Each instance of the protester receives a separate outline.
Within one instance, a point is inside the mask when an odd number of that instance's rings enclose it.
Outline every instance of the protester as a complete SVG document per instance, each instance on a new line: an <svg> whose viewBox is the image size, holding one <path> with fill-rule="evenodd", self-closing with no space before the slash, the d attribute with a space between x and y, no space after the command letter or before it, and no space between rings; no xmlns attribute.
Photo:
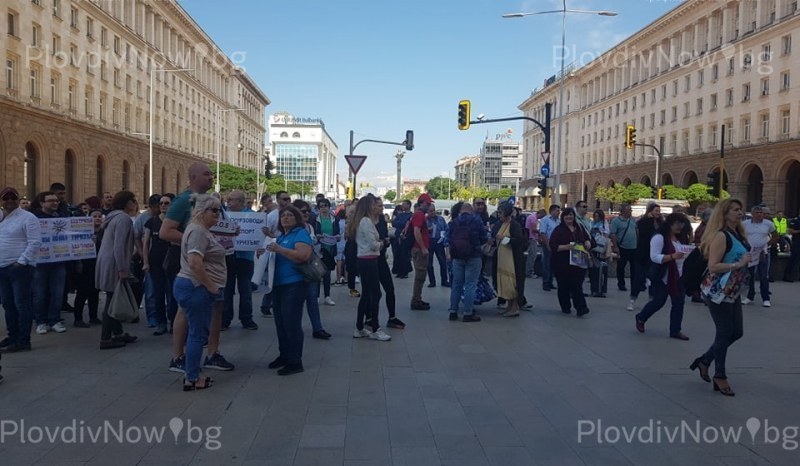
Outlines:
<svg viewBox="0 0 800 466"><path fill-rule="evenodd" d="M755 297L755 278L758 274L760 293L763 307L771 308L769 279L770 257L769 248L778 242L778 237L774 223L764 218L764 207L755 205L751 210L752 219L744 220L743 225L746 236L751 246L751 262L748 266L749 270L749 279L747 297L741 300L743 305L751 303Z"/></svg>
<svg viewBox="0 0 800 466"><path fill-rule="evenodd" d="M169 247L169 243L160 238L160 230L167 212L171 204L171 199L166 196L160 196L157 201L158 213L152 216L145 222L142 241L143 247L143 268L152 298L152 315L148 312L148 321L152 320L155 325L154 335L158 336L167 333L168 316L167 311L167 303L174 299L172 290L168 285L167 275L164 265Z"/></svg>
<svg viewBox="0 0 800 466"><path fill-rule="evenodd" d="M438 262L442 287L450 287L449 279L447 271L447 244L446 240L448 231L445 219L438 215L435 206L432 205L428 207L427 216L427 226L429 233L429 249L427 270L429 283L428 287L436 287L436 280L434 268L434 256Z"/></svg>
<svg viewBox="0 0 800 466"><path fill-rule="evenodd" d="M110 306L116 286L119 280L127 280L131 275L131 259L134 252L134 238L132 217L138 213L138 203L133 193L129 191L120 191L112 197L111 210L106 216L102 227L104 231L100 248L97 254L95 281L96 288L106 292L105 308L103 312L100 349L109 349L118 348L137 341L136 337L123 332L122 323L109 314Z"/></svg>
<svg viewBox="0 0 800 466"><path fill-rule="evenodd" d="M391 242L389 233L388 224L384 215L379 215L378 220L375 226L379 234L379 238L383 243L378 260L378 268L379 280L384 293L385 300L388 313L388 320L386 326L390 328L403 329L406 327L405 323L396 316L396 301L395 290L391 271L389 267L386 255L387 249L386 245ZM382 211L383 203L381 198L377 197L373 201L379 205Z"/></svg>
<svg viewBox="0 0 800 466"><path fill-rule="evenodd" d="M395 233L392 239L392 250L393 264L391 272L398 278L405 279L413 269L411 263L410 250L404 247L400 243L400 237L405 228L412 216L411 208L412 206L411 201L405 199L401 204L396 207L391 219L392 225L395 229Z"/></svg>
<svg viewBox="0 0 800 466"><path fill-rule="evenodd" d="M134 262L141 259L141 272L143 280L144 305L149 328L156 328L159 324L159 320L156 309L155 288L160 285L153 283L153 279L148 272L147 264L149 263L147 256L148 253L145 244L145 240L148 235L152 235L153 229L146 231L146 225L153 217L159 217L161 210L160 201L162 197L161 194L153 194L148 198L147 205L147 209L139 214L134 221L134 243L136 247L136 252L134 256ZM166 320L164 323L164 330L166 333ZM160 228L162 217L158 222ZM166 312L163 317L166 319ZM167 250L169 245L167 242Z"/></svg>
<svg viewBox="0 0 800 466"><path fill-rule="evenodd" d="M650 241L650 257L652 262L649 271L651 299L635 317L636 327L641 334L645 332L645 324L650 317L664 306L669 296L671 303L669 337L685 341L690 339L681 330L685 299L685 291L680 278L683 274L683 263L686 255L685 246L690 244L690 236L685 233L685 225L690 224L688 219L683 213L673 213L668 215Z"/></svg>
<svg viewBox="0 0 800 466"><path fill-rule="evenodd" d="M58 262L40 263L36 266L33 277L33 307L36 324L36 333L41 335L51 331L58 333L64 333L66 328L61 321L60 315L62 308L67 277L66 262L60 261ZM55 193L51 191L38 193L35 204L39 206L33 209L33 213L37 218L44 219L62 218L62 216L58 211L59 200Z"/></svg>
<svg viewBox="0 0 800 466"><path fill-rule="evenodd" d="M226 254L226 261L227 275L224 293L224 303L222 327L224 329L230 326L234 316L234 297L238 289L239 296L239 320L243 328L250 330L257 330L258 326L253 320L253 308L251 280L254 273L255 251L235 251L234 254ZM246 206L244 193L234 189L227 196L228 203L227 208L229 212L253 212L250 208Z"/></svg>
<svg viewBox="0 0 800 466"><path fill-rule="evenodd" d="M345 247L344 251L346 278L350 296L356 298L362 295L356 288L356 284L359 282L358 277L358 270L357 247L355 236L350 236L345 234ZM353 221L353 217L355 213L356 204L351 204L346 211L346 224L351 225L356 228ZM346 231L355 231L348 227Z"/></svg>
<svg viewBox="0 0 800 466"><path fill-rule="evenodd" d="M747 267L750 261L750 249L742 223L743 213L742 203L738 199L728 198L718 204L711 215L700 247L703 254L708 260L708 271L716 276L711 287L704 287L703 292L716 328L716 333L713 344L704 354L693 361L689 369L698 369L702 379L707 382L712 381L708 375L709 366L715 361L715 374L713 379L713 389L726 396L736 395L727 380L726 365L727 349L743 335L743 313L739 286L744 278L738 271ZM731 286L727 294L724 286L720 286L720 281L724 276L726 281L740 281L736 286Z"/></svg>
<svg viewBox="0 0 800 466"><path fill-rule="evenodd" d="M592 297L606 297L608 280L608 262L610 246L610 242L609 238L610 230L608 223L605 219L605 212L601 209L596 209L593 214L593 218L590 227L589 232L596 245L590 252L592 259L588 270L590 282L590 291Z"/></svg>
<svg viewBox="0 0 800 466"><path fill-rule="evenodd" d="M97 258L96 257L85 259L78 261L76 269L77 277L77 291L74 303L74 326L80 328L87 328L91 325L101 325L102 321L98 319L99 301L99 291L95 285L95 275ZM93 220L93 234L92 238L97 252L99 251L103 233L102 225L103 223L103 215L99 208L91 211L89 215ZM83 320L83 311L86 304L88 304L88 323Z"/></svg>
<svg viewBox="0 0 800 466"><path fill-rule="evenodd" d="M555 251L550 250L550 239L553 232L560 223L560 217L561 210L558 205L554 204L549 207L549 215L545 217L539 222L540 240L542 245L543 291L549 291L556 288L553 283L553 274L551 266L552 262L552 255Z"/></svg>
<svg viewBox="0 0 800 466"><path fill-rule="evenodd" d="M549 248L552 253L551 266L558 283L558 299L562 313L571 314L571 304L576 308L578 318L590 312L583 294L582 285L585 276L588 263L583 266L571 263L570 254L583 255L587 254L574 251L577 246L582 246L586 252L592 249L592 243L590 237L575 221L575 210L567 207L561 214L560 223L550 235ZM588 256L583 259L588 262Z"/></svg>
<svg viewBox="0 0 800 466"><path fill-rule="evenodd" d="M7 336L0 343L0 350L7 352L31 351L31 334L33 317L31 285L36 264L37 255L41 242L40 222L32 213L20 208L20 195L14 187L5 187L0 192L0 199L3 209L0 224L0 299L4 308Z"/></svg>
<svg viewBox="0 0 800 466"><path fill-rule="evenodd" d="M312 326L312 338L327 340L331 338L331 334L324 329L322 324L319 305L320 285L320 281L305 282L305 301L307 313ZM311 239L312 249L316 250L319 246L318 242L314 233L314 229L311 222L310 215L311 207L307 202L300 199L296 199L291 204L300 211L303 221L303 227L306 231Z"/></svg>
<svg viewBox="0 0 800 466"><path fill-rule="evenodd" d="M631 268L633 272L631 279L630 301L627 310L633 312L639 293L646 290L646 280L650 262L650 240L660 226L663 220L660 211L660 206L654 202L650 202L646 208L645 214L636 222L637 232L637 244L634 259L636 263L635 267Z"/></svg>
<svg viewBox="0 0 800 466"><path fill-rule="evenodd" d="M336 254L335 258L336 262L336 279L334 284L338 285L342 285L347 282L346 275L345 256L346 240L346 236L344 233L346 230L346 223L347 211L343 208L338 211L335 217L340 233L340 238L336 245Z"/></svg>
<svg viewBox="0 0 800 466"><path fill-rule="evenodd" d="M458 320L458 316L460 304L463 298L463 322L477 322L481 320L474 309L475 292L481 275L482 257L481 247L487 240L487 232L480 218L473 213L472 205L468 203L459 203L453 206L454 217L450 224L448 231L448 242L452 259L452 267L453 275L450 293L449 320L453 321Z"/></svg>
<svg viewBox="0 0 800 466"><path fill-rule="evenodd" d="M323 197L317 203L318 214L314 223L314 230L315 236L320 245L320 251L323 257L323 261L329 269L335 269L336 259L335 261L337 244L341 235L339 228L339 223L333 215L332 216L330 201ZM331 297L331 277L330 271L323 277L322 284L324 295L324 305L334 306L335 304ZM333 267L329 266L333 263ZM319 296L319 289L317 292Z"/></svg>
<svg viewBox="0 0 800 466"><path fill-rule="evenodd" d="M511 203L503 202L498 207L498 222L493 226L491 236L496 248L493 261L496 265L496 276L498 300L505 300L506 306L503 317L515 317L519 315L519 311L523 303L524 295L523 291L525 276L525 258L524 253L526 249L525 238L521 227L514 217L514 209Z"/></svg>
<svg viewBox="0 0 800 466"><path fill-rule="evenodd" d="M279 230L282 235L278 237L277 241L268 245L268 250L274 252L276 257L274 283L272 291L275 324L279 345L279 356L267 366L271 369L278 369L278 375L289 375L305 371L302 362L304 336L302 326L302 317L303 303L306 297L306 284L302 275L295 266L308 261L312 253L312 241L304 226L304 222L301 212L293 206L287 205L279 210Z"/></svg>
<svg viewBox="0 0 800 466"><path fill-rule="evenodd" d="M414 280L412 297L410 306L412 310L430 310L430 304L422 300L422 289L427 275L427 271L430 241L429 230L427 225L426 216L429 207L433 204L433 200L429 194L423 192L418 199L418 207L412 217L406 231L414 237L411 253L414 271Z"/></svg>
<svg viewBox="0 0 800 466"><path fill-rule="evenodd" d="M535 271L536 267L535 266L538 255L539 241L539 218L538 213L532 213L527 216L525 222L525 228L529 236L529 244L528 253L526 261L526 276L529 278L534 278L538 277Z"/></svg>
<svg viewBox="0 0 800 466"><path fill-rule="evenodd" d="M209 330L214 312L213 308L215 303L224 301L224 290L227 274L225 249L218 242L210 230L220 219L222 208L220 201L211 195L203 194L192 194L191 199L192 204L191 221L184 230L181 243L181 269L175 280L174 295L185 315L188 323L188 336L185 346L185 376L183 384L183 392L210 388L214 381L210 376L200 380L200 365L204 345L209 339Z"/></svg>

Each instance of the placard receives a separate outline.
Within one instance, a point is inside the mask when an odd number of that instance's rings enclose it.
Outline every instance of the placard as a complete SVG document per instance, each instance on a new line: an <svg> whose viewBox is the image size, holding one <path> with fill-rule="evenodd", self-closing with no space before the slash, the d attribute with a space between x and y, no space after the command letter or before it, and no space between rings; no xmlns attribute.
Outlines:
<svg viewBox="0 0 800 466"><path fill-rule="evenodd" d="M265 236L262 229L266 224L266 218L264 213L256 212L235 212L227 211L226 215L231 222L235 222L238 226L238 234L234 239L234 250L239 251L255 251L262 246Z"/></svg>
<svg viewBox="0 0 800 466"><path fill-rule="evenodd" d="M37 256L37 263L52 263L96 258L96 249L94 241L94 219L90 217L61 217L55 218L39 219L41 231L41 244Z"/></svg>

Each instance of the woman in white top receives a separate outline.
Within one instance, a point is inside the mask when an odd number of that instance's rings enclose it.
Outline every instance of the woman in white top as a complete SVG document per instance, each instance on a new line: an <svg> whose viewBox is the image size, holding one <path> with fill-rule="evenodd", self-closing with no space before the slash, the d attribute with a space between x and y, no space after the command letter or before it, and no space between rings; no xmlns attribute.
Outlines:
<svg viewBox="0 0 800 466"><path fill-rule="evenodd" d="M358 272L361 279L362 291L358 307L356 327L354 338L368 337L380 341L387 341L392 338L379 327L378 313L381 296L378 262L381 250L384 244L380 237L375 225L382 210L382 206L375 202L374 196L368 195L361 198L356 205L353 221L347 225L347 234L349 238L355 238L357 249L357 260Z"/></svg>
<svg viewBox="0 0 800 466"><path fill-rule="evenodd" d="M650 257L651 261L649 277L651 282L651 299L636 316L636 328L640 333L644 333L646 321L666 304L667 297L671 297L670 330L670 337L681 340L690 339L681 332L685 298L685 292L680 279L682 272L682 267L687 248L691 243L691 229L684 229L689 223L688 217L681 213L674 213L667 216L650 241Z"/></svg>

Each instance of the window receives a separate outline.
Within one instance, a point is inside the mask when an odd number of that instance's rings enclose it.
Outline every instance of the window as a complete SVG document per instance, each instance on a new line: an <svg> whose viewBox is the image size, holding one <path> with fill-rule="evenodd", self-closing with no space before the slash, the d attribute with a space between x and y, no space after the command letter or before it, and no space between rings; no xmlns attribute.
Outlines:
<svg viewBox="0 0 800 466"><path fill-rule="evenodd" d="M61 40L59 36L54 34L52 37L51 46L51 55L55 56L55 54L60 52L61 44Z"/></svg>
<svg viewBox="0 0 800 466"><path fill-rule="evenodd" d="M787 35L782 37L782 51L783 55L787 55L791 54L792 41L792 37L791 35Z"/></svg>
<svg viewBox="0 0 800 466"><path fill-rule="evenodd" d="M93 39L94 25L93 19L87 16L86 25L86 37L91 40Z"/></svg>
<svg viewBox="0 0 800 466"><path fill-rule="evenodd" d="M713 111L717 109L717 94L715 93L710 95L710 110Z"/></svg>
<svg viewBox="0 0 800 466"><path fill-rule="evenodd" d="M697 128L696 131L696 149L701 150L702 150L703 144L703 129L701 128Z"/></svg>
<svg viewBox="0 0 800 466"><path fill-rule="evenodd" d="M79 13L77 8L73 7L71 7L70 16L70 26L73 28L78 29L79 21Z"/></svg>
<svg viewBox="0 0 800 466"><path fill-rule="evenodd" d="M661 88L661 99L662 101L666 99L667 91L667 87L665 83Z"/></svg>
<svg viewBox="0 0 800 466"><path fill-rule="evenodd" d="M751 84L747 83L742 86L742 102L746 102L750 100L750 85Z"/></svg>
<svg viewBox="0 0 800 466"><path fill-rule="evenodd" d="M684 105L684 118L686 118L690 116L690 106L689 102L685 102Z"/></svg>
<svg viewBox="0 0 800 466"><path fill-rule="evenodd" d="M126 92L132 94L133 92L132 83L132 79L130 75L126 75L125 86L125 88Z"/></svg>
<svg viewBox="0 0 800 466"><path fill-rule="evenodd" d="M733 105L733 100L734 96L732 87L726 90L726 107L729 107Z"/></svg>
<svg viewBox="0 0 800 466"><path fill-rule="evenodd" d="M93 114L94 101L93 98L93 91L91 87L87 87L85 91L84 104L84 112L87 118L91 118Z"/></svg>
<svg viewBox="0 0 800 466"><path fill-rule="evenodd" d="M750 53L745 53L743 57L742 65L743 69L747 70L751 67L752 63L752 57Z"/></svg>
<svg viewBox="0 0 800 466"><path fill-rule="evenodd" d="M654 104L656 100L656 89L652 89L651 92L651 104Z"/></svg>
<svg viewBox="0 0 800 466"><path fill-rule="evenodd" d="M38 98L40 95L40 73L39 69L35 68L31 68L29 76L30 98Z"/></svg>
<svg viewBox="0 0 800 466"><path fill-rule="evenodd" d="M60 101L60 76L53 74L50 79L50 100L52 105L57 106Z"/></svg>
<svg viewBox="0 0 800 466"><path fill-rule="evenodd" d="M728 122L726 127L725 136L726 140L726 144L732 144L733 142L733 136L734 130L732 122Z"/></svg>
<svg viewBox="0 0 800 466"><path fill-rule="evenodd" d="M77 67L78 65L78 55L77 46L74 44L70 44L70 65Z"/></svg>
<svg viewBox="0 0 800 466"><path fill-rule="evenodd" d="M100 76L102 80L107 81L106 65L105 61L101 61L100 66ZM88 65L88 60L87 62L87 67Z"/></svg>
<svg viewBox="0 0 800 466"><path fill-rule="evenodd" d="M8 12L7 17L7 34L13 36L18 37L17 17L16 13Z"/></svg>
<svg viewBox="0 0 800 466"><path fill-rule="evenodd" d="M712 67L712 81L716 81L719 77L719 68L718 64L714 64Z"/></svg>
<svg viewBox="0 0 800 466"><path fill-rule="evenodd" d="M61 0L52 0L52 4L53 16L60 18L61 16Z"/></svg>
<svg viewBox="0 0 800 466"><path fill-rule="evenodd" d="M788 136L790 133L791 124L790 119L790 110L786 109L781 111L781 136Z"/></svg>
<svg viewBox="0 0 800 466"><path fill-rule="evenodd" d="M691 77L692 76L688 75L684 77L684 92L688 92L690 90L691 86Z"/></svg>
<svg viewBox="0 0 800 466"><path fill-rule="evenodd" d="M696 101L696 114L698 114L698 115L703 113L703 98L698 98Z"/></svg>
<svg viewBox="0 0 800 466"><path fill-rule="evenodd" d="M106 99L106 95L103 93L100 94L99 103L99 111L98 116L101 121L105 121L105 113Z"/></svg>
<svg viewBox="0 0 800 466"><path fill-rule="evenodd" d="M781 90L788 90L790 87L790 71L786 71L781 73Z"/></svg>
<svg viewBox="0 0 800 466"><path fill-rule="evenodd" d="M633 110L635 110L637 106L637 98L635 95L632 99L632 103L631 108Z"/></svg>
<svg viewBox="0 0 800 466"><path fill-rule="evenodd" d="M771 44L768 43L762 46L761 57L760 57L762 62L767 62L771 60Z"/></svg>
<svg viewBox="0 0 800 466"><path fill-rule="evenodd" d="M727 74L728 76L732 76L734 74L735 66L734 58L730 58L728 62L728 70Z"/></svg>
<svg viewBox="0 0 800 466"><path fill-rule="evenodd" d="M673 106L672 108L671 115L671 121L674 122L677 120L677 113L678 108L677 106Z"/></svg>
<svg viewBox="0 0 800 466"><path fill-rule="evenodd" d="M11 58L6 58L6 68L5 72L6 84L6 88L9 89L15 90L18 88L17 79L17 64L16 60Z"/></svg>
<svg viewBox="0 0 800 466"><path fill-rule="evenodd" d="M113 73L113 77L114 85L119 88L121 87L121 81L120 70L116 68L115 68Z"/></svg>
<svg viewBox="0 0 800 466"><path fill-rule="evenodd" d="M761 81L761 87L760 85L761 91L761 95L764 96L768 96L769 94L769 78L763 78Z"/></svg>
<svg viewBox="0 0 800 466"><path fill-rule="evenodd" d="M750 119L745 117L742 121L742 126L743 136L742 140L746 142L750 141Z"/></svg>
<svg viewBox="0 0 800 466"><path fill-rule="evenodd" d="M679 81L675 80L673 82L673 91L672 93L673 97L677 96L678 92L678 82Z"/></svg>
<svg viewBox="0 0 800 466"><path fill-rule="evenodd" d="M106 47L107 45L107 30L106 28L101 26L100 31L100 43L102 47Z"/></svg>
<svg viewBox="0 0 800 466"><path fill-rule="evenodd" d="M769 136L769 114L762 114L760 118L761 122L761 137L764 138L768 138Z"/></svg>
<svg viewBox="0 0 800 466"><path fill-rule="evenodd" d="M711 125L709 129L710 129L709 134L709 146L713 147L715 144L717 140L718 136L718 130L716 125Z"/></svg>
<svg viewBox="0 0 800 466"><path fill-rule="evenodd" d="M137 98L141 98L142 96L142 84L140 80L137 80L136 87L136 94Z"/></svg>
<svg viewBox="0 0 800 466"><path fill-rule="evenodd" d="M660 125L664 125L666 121L666 110L661 110L660 113Z"/></svg>
<svg viewBox="0 0 800 466"><path fill-rule="evenodd" d="M699 70L697 74L698 76L698 87L702 87L704 83L704 70Z"/></svg>
<svg viewBox="0 0 800 466"><path fill-rule="evenodd" d="M75 98L76 90L76 85L74 82L70 82L68 88L68 102L69 110L73 113L76 109L76 96Z"/></svg>
<svg viewBox="0 0 800 466"><path fill-rule="evenodd" d="M41 47L42 37L42 33L41 26L34 23L32 26L32 38L31 45L34 47Z"/></svg>
<svg viewBox="0 0 800 466"><path fill-rule="evenodd" d="M119 55L121 47L120 46L120 37L115 35L113 41L113 49L115 54Z"/></svg>

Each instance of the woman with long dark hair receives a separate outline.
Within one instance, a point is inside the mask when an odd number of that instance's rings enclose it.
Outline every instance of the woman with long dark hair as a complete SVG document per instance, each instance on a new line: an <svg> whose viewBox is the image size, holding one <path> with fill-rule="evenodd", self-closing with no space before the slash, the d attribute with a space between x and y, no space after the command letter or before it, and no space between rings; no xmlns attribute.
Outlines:
<svg viewBox="0 0 800 466"><path fill-rule="evenodd" d="M636 266L631 268L633 275L631 279L630 301L627 310L633 311L637 300L640 293L646 290L646 279L648 274L650 261L649 252L651 239L661 225L663 218L661 215L660 206L654 202L649 202L646 208L645 214L636 222L637 244L635 256Z"/></svg>
<svg viewBox="0 0 800 466"><path fill-rule="evenodd" d="M563 313L571 314L571 305L575 307L578 318L590 312L583 293L582 285L586 274L586 267L571 264L570 255L577 252L572 252L579 246L583 246L584 254L592 248L592 242L586 231L577 224L574 208L565 208L562 212L560 218L561 222L553 231L550 237L549 246L552 252L551 259L551 266L558 283L557 287L559 304ZM588 257L585 257L586 261L588 267Z"/></svg>
<svg viewBox="0 0 800 466"><path fill-rule="evenodd" d="M746 277L741 277L741 269L746 269L750 261L750 247L742 224L743 208L741 201L730 198L718 204L711 215L700 245L701 250L708 259L708 272L731 281L735 274L746 283ZM702 379L707 382L712 381L708 374L710 364L715 361L715 374L713 378L713 389L726 396L735 396L734 392L727 380L726 367L727 348L743 336L743 318L741 297L738 287L731 288L726 294L724 287L713 286L702 291L716 328L714 341L708 350L692 362L690 369L698 369Z"/></svg>
<svg viewBox="0 0 800 466"><path fill-rule="evenodd" d="M681 330L685 299L685 292L680 278L683 273L683 263L686 252L685 247L691 244L690 233L686 231L685 226L689 224L688 218L682 213L671 213L666 218L650 241L650 256L651 262L649 271L651 299L635 317L637 330L643 334L645 330L645 324L650 317L664 306L668 296L671 300L670 324L669 337L685 341L689 339Z"/></svg>
<svg viewBox="0 0 800 466"><path fill-rule="evenodd" d="M352 221L348 226L348 237L356 239L358 272L361 277L362 291L358 307L356 326L354 337L359 338L366 337L380 341L387 341L392 338L383 331L379 324L378 312L381 296L378 261L384 243L381 239L375 225L382 210L382 205L376 202L372 195L368 195L361 198L356 205Z"/></svg>
<svg viewBox="0 0 800 466"><path fill-rule="evenodd" d="M496 265L496 276L498 300L505 300L506 306L503 317L518 317L524 294L519 282L524 285L525 275L524 236L521 225L515 220L513 205L507 202L502 202L497 209L499 222L492 228L492 237L497 247L494 256L494 261Z"/></svg>

